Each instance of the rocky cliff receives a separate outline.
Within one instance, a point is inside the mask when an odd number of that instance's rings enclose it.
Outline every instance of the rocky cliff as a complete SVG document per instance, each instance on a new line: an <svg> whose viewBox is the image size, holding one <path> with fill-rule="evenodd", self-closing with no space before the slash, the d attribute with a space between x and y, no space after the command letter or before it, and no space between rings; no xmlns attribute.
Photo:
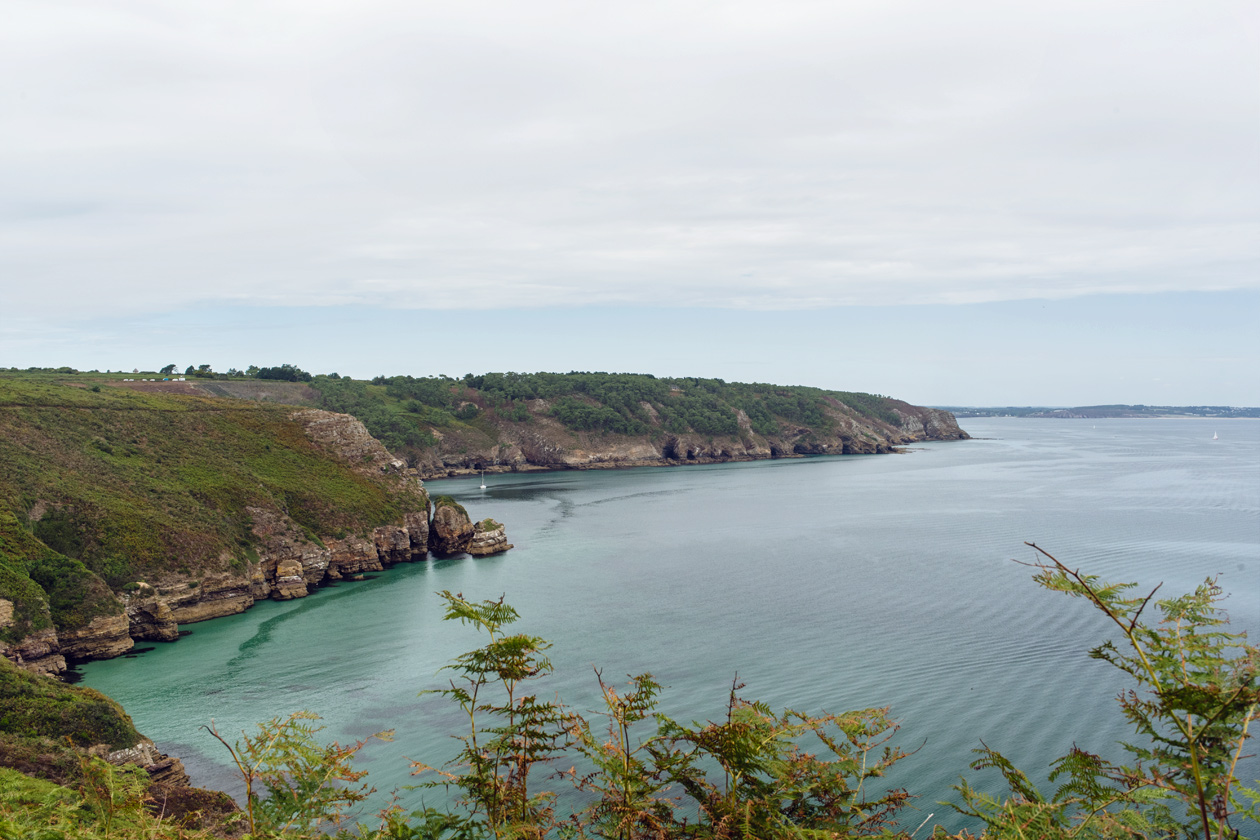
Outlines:
<svg viewBox="0 0 1260 840"><path fill-rule="evenodd" d="M886 454L913 443L930 440L964 440L969 437L949 412L920 407L889 398L883 419L860 414L837 398L822 399L822 423L778 423L774 433L757 432L746 411L732 409L738 430L732 435L673 432L652 412L644 410L652 428L640 436L573 430L556 419L546 399L526 402L530 422L495 422L492 437L456 430L432 429L438 445L414 458L416 472L427 479L484 472L568 469L599 469L717 463L828 454Z"/></svg>
<svg viewBox="0 0 1260 840"><path fill-rule="evenodd" d="M430 502L421 482L352 416L320 410L278 407L232 412L221 402L139 396L140 406L93 405L97 397L53 392L59 402L84 399L83 411L65 412L62 405L6 406L0 387L0 463L18 464L0 479L0 655L32 672L59 674L69 662L114 657L129 651L136 641L174 641L180 625L238 613L262 599L300 599L324 583L427 558L430 547ZM467 525L469 537L456 545L442 544L443 554L465 550L474 528ZM65 426L52 441L48 427Z"/></svg>

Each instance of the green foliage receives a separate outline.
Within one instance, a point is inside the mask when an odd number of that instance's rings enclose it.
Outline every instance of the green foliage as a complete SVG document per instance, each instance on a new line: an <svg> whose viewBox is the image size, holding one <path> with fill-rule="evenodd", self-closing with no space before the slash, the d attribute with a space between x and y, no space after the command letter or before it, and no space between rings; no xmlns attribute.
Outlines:
<svg viewBox="0 0 1260 840"><path fill-rule="evenodd" d="M415 378L410 376L395 376L387 378L382 377L373 384L383 384L387 395L397 400L414 400L424 405L440 408L449 408L453 401L451 391L452 381L444 377Z"/></svg>
<svg viewBox="0 0 1260 840"><path fill-rule="evenodd" d="M596 736L587 720L558 703L540 700L525 687L550 672L546 640L503 632L519 615L502 600L474 603L445 591L446 619L473 625L490 636L486 646L456 657L449 689L434 691L456 702L468 719L468 734L460 736L464 748L428 787L456 788L463 813L443 827L476 836L541 838L555 832L564 837L643 838L708 838L719 840L883 835L909 796L899 789L870 797L866 782L880 776L905 754L885 743L897 729L882 708L837 715L808 716L790 710L775 716L765 705L741 700L733 687L724 721L683 726L654 711L661 688L647 673L634 678L624 694L607 685L597 673L606 709L607 737ZM571 748L587 761L589 772L567 774L592 803L564 820L557 820L554 792L531 792L529 784L533 768L552 762ZM656 734L635 746L630 730L651 717L656 720ZM690 799L702 818L692 825L672 798L680 791ZM711 780L709 768L721 769L723 782ZM811 752L802 741L809 735L818 742ZM417 763L417 773L433 769Z"/></svg>
<svg viewBox="0 0 1260 840"><path fill-rule="evenodd" d="M0 598L13 603L13 614L8 625L0 628L0 643L16 642L32 633L51 627L52 623L46 592L26 574L25 565L0 550Z"/></svg>
<svg viewBox="0 0 1260 840"><path fill-rule="evenodd" d="M1087 600L1116 626L1124 642L1118 645L1109 639L1089 654L1127 674L1137 686L1122 693L1117 701L1139 739L1122 745L1135 761L1128 765L1112 765L1077 748L1055 762L1051 781L1066 778L1050 799L1043 796L1002 755L984 746L973 769L998 768L1014 796L1005 802L978 793L964 781L958 788L966 803L959 810L985 821L991 836L1014 836L1015 827L1037 826L1037 836L1150 836L1145 832L1220 840L1236 836L1229 820L1232 813L1255 819L1254 810L1242 806L1239 795L1254 796L1254 791L1239 788L1235 770L1249 736L1249 728L1260 716L1260 650L1246 643L1245 635L1223 631L1228 619L1216 605L1224 595L1211 578L1190 594L1154 601L1155 590L1143 597L1131 595L1136 583L1107 583L1068 567L1030 542L1037 555L1035 581L1045 588ZM1160 616L1156 624L1143 620L1144 611L1153 606Z"/></svg>
<svg viewBox="0 0 1260 840"><path fill-rule="evenodd" d="M433 691L455 701L468 719L468 734L459 737L463 744L458 756L446 765L442 780L426 783L428 787L455 788L465 811L458 825L468 833L482 826L495 837L542 837L555 825L553 792L531 794L529 787L531 770L552 760L563 746L566 734L564 709L558 703L541 700L526 687L552 670L545 653L551 643L525 634L506 635L502 629L517 620L517 612L501 600L475 603L443 590L446 607L445 619L470 624L489 636L486 646L459 656L445 669L455 672L448 689ZM432 768L417 764L417 772Z"/></svg>
<svg viewBox="0 0 1260 840"><path fill-rule="evenodd" d="M451 496L443 495L432 498L432 505L435 512L441 507L450 507L455 509L465 518L471 520L467 510Z"/></svg>
<svg viewBox="0 0 1260 840"><path fill-rule="evenodd" d="M101 833L107 837L111 836L116 828L121 828L129 834L143 818L143 806L149 779L147 773L142 769L130 764L120 767L92 756L81 754L79 792L85 806L93 815Z"/></svg>
<svg viewBox="0 0 1260 840"><path fill-rule="evenodd" d="M660 742L650 748L657 761L697 804L707 826L701 837L751 839L777 837L879 836L894 825L895 815L910 798L904 790L891 790L870 798L866 782L881 776L906 754L887 743L897 729L884 709L869 709L841 714L812 716L789 710L777 715L765 704L738 698L736 684L730 694L725 721L685 727L667 719L660 719ZM710 779L704 769L705 759L716 761L724 773L720 783ZM817 745L807 749L801 739L812 735Z"/></svg>
<svg viewBox="0 0 1260 840"><path fill-rule="evenodd" d="M102 579L81 562L51 549L23 528L12 512L0 509L0 563L7 571L0 574L0 580L23 599L15 602L25 620L43 626L35 616L47 607L53 625L62 629L74 629L85 626L97 616L121 614L123 608ZM40 589L37 594L23 580L23 576Z"/></svg>
<svg viewBox="0 0 1260 840"><path fill-rule="evenodd" d="M59 627L80 626L96 615L117 611L100 580L115 587L184 565L192 571L219 570L255 540L248 528L247 506L283 510L310 533L357 532L397 519L424 504L382 478L362 474L319 449L289 415L293 408L243 401L137 393L124 388L106 388L96 395L84 389L0 376L0 550L7 564L43 586Z"/></svg>
<svg viewBox="0 0 1260 840"><path fill-rule="evenodd" d="M104 743L112 749L121 749L133 746L141 739L130 718L116 702L95 690L70 685L25 671L0 656L0 732L26 738L42 737L69 740L76 745L84 747Z"/></svg>
<svg viewBox="0 0 1260 840"><path fill-rule="evenodd" d="M146 840L210 840L223 835L188 827L150 812L145 789L147 780L144 771L133 766L115 767L99 759L79 755L82 767L76 774L76 781L64 785L28 776L9 768L0 768L0 839L9 840Z"/></svg>
<svg viewBox="0 0 1260 840"><path fill-rule="evenodd" d="M293 365L285 363L277 367L260 367L252 374L258 379L297 382L309 382L313 379L311 374Z"/></svg>
<svg viewBox="0 0 1260 840"><path fill-rule="evenodd" d="M204 728L227 748L246 787L246 815L250 835L257 837L282 836L289 832L302 836L318 835L326 829L339 826L350 806L367 798L374 790L361 781L367 772L353 770L352 758L371 739L390 740L393 732L382 732L347 747L334 742L321 746L315 737L324 727L313 724L319 717L307 711L298 711L259 725L259 732L229 745L212 725Z"/></svg>
<svg viewBox="0 0 1260 840"><path fill-rule="evenodd" d="M438 413L442 425L453 420L453 416L411 396L405 404L387 398L387 388L347 378L316 377L311 384L320 394L320 406L331 411L352 414L361 421L372 435L382 442L389 451L400 454L419 451L431 446L436 442L432 434L421 427L415 414L427 410Z"/></svg>
<svg viewBox="0 0 1260 840"><path fill-rule="evenodd" d="M622 412L605 405L585 401L576 397L564 397L557 401L552 410L552 415L568 428L581 431L596 431L630 435L647 433L648 428L647 424Z"/></svg>

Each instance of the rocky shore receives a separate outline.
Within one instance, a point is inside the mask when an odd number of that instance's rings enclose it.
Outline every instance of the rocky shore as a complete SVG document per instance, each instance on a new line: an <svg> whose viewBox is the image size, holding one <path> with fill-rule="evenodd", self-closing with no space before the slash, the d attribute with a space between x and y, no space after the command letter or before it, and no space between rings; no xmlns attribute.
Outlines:
<svg viewBox="0 0 1260 840"><path fill-rule="evenodd" d="M776 435L760 435L754 431L749 417L742 411L736 413L740 434L732 436L660 433L645 437L575 433L549 416L549 407L544 400L534 400L529 408L533 420L528 425L506 424L496 430L498 437L493 446L482 446L454 436L440 440L438 446L415 462L414 473L427 480L486 472L518 472L576 469L607 469L735 462L829 454L887 454L917 442L969 439L950 412L890 400L899 423L895 425L858 414L835 400L825 410L831 424L826 432L803 426L789 428Z"/></svg>

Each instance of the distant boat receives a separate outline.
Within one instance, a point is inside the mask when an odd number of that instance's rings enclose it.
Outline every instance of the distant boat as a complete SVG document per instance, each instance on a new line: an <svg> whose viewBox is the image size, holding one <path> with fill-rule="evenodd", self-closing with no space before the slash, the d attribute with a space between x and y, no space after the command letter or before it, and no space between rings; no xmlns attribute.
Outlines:
<svg viewBox="0 0 1260 840"><path fill-rule="evenodd" d="M1219 439L1217 434L1214 430L1214 433L1212 439L1213 440L1217 440Z"/></svg>
<svg viewBox="0 0 1260 840"><path fill-rule="evenodd" d="M485 484L484 477L484 470L481 474L481 480L480 489L487 489L487 485Z"/></svg>

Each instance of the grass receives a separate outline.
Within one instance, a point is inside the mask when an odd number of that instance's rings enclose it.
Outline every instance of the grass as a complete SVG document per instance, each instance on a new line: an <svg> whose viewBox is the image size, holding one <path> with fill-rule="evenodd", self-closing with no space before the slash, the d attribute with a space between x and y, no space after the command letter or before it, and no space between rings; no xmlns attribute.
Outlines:
<svg viewBox="0 0 1260 840"><path fill-rule="evenodd" d="M365 532L378 525L400 521L404 513L424 509L423 495L403 491L390 479L360 472L323 452L308 439L301 425L290 419L291 407L223 399L141 393L107 386L98 392L37 377L0 373L0 596L16 602L24 628L41 629L45 605L56 627L80 627L94 616L122 609L110 592L138 580L203 576L203 572L239 569L257 556L247 508L254 506L282 511L313 537L340 532Z"/></svg>
<svg viewBox="0 0 1260 840"><path fill-rule="evenodd" d="M49 738L83 747L104 743L114 750L132 747L141 739L130 718L118 703L93 689L73 686L22 670L0 656L0 733L22 738Z"/></svg>

